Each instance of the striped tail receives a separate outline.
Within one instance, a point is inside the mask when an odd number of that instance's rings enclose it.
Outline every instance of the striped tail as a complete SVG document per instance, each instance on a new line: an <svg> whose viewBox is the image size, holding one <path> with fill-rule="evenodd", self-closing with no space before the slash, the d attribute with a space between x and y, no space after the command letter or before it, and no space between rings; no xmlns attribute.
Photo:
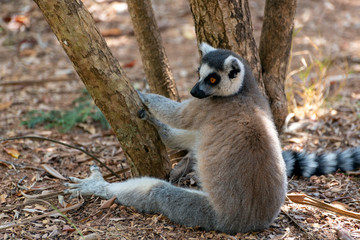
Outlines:
<svg viewBox="0 0 360 240"><path fill-rule="evenodd" d="M294 175L299 176L309 177L313 175L320 175L327 174L335 172L339 169L342 171L354 171L360 167L360 146L355 148L351 148L343 151L339 150L335 152L319 154L303 152L296 152L291 150L287 151L283 151L282 154L286 164L287 174L289 177Z"/></svg>

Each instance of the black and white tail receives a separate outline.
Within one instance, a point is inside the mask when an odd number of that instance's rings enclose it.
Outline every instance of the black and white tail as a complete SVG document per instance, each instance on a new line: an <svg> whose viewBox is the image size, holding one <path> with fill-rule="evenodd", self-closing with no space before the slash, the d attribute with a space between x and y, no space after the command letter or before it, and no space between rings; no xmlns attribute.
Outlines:
<svg viewBox="0 0 360 240"><path fill-rule="evenodd" d="M300 176L309 177L313 175L320 175L332 173L338 170L344 171L352 171L358 169L360 166L360 146L355 148L351 148L343 151L341 150L334 152L319 154L305 152L287 151L283 151L282 154L286 164L287 174L289 176Z"/></svg>

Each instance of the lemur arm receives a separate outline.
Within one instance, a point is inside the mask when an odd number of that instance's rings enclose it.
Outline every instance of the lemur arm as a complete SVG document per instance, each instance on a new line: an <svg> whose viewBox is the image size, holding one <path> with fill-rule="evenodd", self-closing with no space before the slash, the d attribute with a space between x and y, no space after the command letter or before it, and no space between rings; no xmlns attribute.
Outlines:
<svg viewBox="0 0 360 240"><path fill-rule="evenodd" d="M182 102L182 103L174 101L170 99L160 95L148 93L145 93L138 91L139 96L143 103L149 109L150 113L154 115L155 118L173 127L178 128L182 128L178 125L180 124L179 119L181 112L187 101Z"/></svg>
<svg viewBox="0 0 360 240"><path fill-rule="evenodd" d="M146 120L155 126L163 142L167 147L175 149L184 149L190 151L194 151L196 147L196 143L198 135L198 132L194 130L188 130L173 128L157 119L146 111L141 109L138 113L138 115L141 119Z"/></svg>
<svg viewBox="0 0 360 240"><path fill-rule="evenodd" d="M159 213L165 215L171 220L177 223L192 227L199 226L208 230L216 228L216 219L215 214L208 200L207 194L201 191L187 189L174 186L169 183L162 180L148 177L130 179L123 182L109 183L104 180L97 166L92 166L90 169L92 173L90 177L85 179L80 179L72 177L70 179L77 184L66 183L65 185L70 188L65 191L73 194L79 192L84 195L95 195L109 200L113 196L117 197L116 202L122 205L131 206L142 212L151 213Z"/></svg>

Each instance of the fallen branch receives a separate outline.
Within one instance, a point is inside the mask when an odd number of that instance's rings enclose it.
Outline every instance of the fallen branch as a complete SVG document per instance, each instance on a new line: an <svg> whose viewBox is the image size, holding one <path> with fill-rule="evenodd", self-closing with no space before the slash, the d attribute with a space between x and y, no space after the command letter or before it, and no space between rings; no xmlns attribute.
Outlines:
<svg viewBox="0 0 360 240"><path fill-rule="evenodd" d="M21 193L25 198L25 200L21 203L16 204L12 205L8 205L3 207L0 207L0 211L3 211L12 209L17 208L22 206L31 204L37 202L41 202L45 199L50 198L54 196L56 196L60 194L64 194L64 191L55 191L57 192L52 192L44 194L28 195L22 192Z"/></svg>
<svg viewBox="0 0 360 240"><path fill-rule="evenodd" d="M7 138L1 139L0 137L0 142L10 141L11 140L30 139L48 141L52 142L66 146L70 148L76 149L84 153L92 158L96 161L102 166L104 167L115 176L118 178L120 178L121 177L117 174L107 166L100 160L92 154L79 147L74 146L67 144L63 142L52 139L39 136L20 136L16 137Z"/></svg>
<svg viewBox="0 0 360 240"><path fill-rule="evenodd" d="M293 202L295 203L308 205L312 206L329 211L336 213L343 216L350 217L355 219L360 220L360 213L353 212L345 210L342 209L337 207L330 204L324 203L324 202L311 197L305 194L291 193L292 194L287 194L287 198Z"/></svg>
<svg viewBox="0 0 360 240"><path fill-rule="evenodd" d="M4 160L0 160L1 163L9 165L12 165L18 168L32 169L35 170L40 171L44 171L44 169L36 167L23 164L16 163L9 161Z"/></svg>

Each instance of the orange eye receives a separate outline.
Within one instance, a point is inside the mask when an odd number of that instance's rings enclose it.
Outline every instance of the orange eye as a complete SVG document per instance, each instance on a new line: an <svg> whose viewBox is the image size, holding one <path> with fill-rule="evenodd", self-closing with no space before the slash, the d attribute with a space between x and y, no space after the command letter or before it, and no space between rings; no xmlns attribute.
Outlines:
<svg viewBox="0 0 360 240"><path fill-rule="evenodd" d="M214 78L210 78L210 82L214 84L216 81L216 79Z"/></svg>

